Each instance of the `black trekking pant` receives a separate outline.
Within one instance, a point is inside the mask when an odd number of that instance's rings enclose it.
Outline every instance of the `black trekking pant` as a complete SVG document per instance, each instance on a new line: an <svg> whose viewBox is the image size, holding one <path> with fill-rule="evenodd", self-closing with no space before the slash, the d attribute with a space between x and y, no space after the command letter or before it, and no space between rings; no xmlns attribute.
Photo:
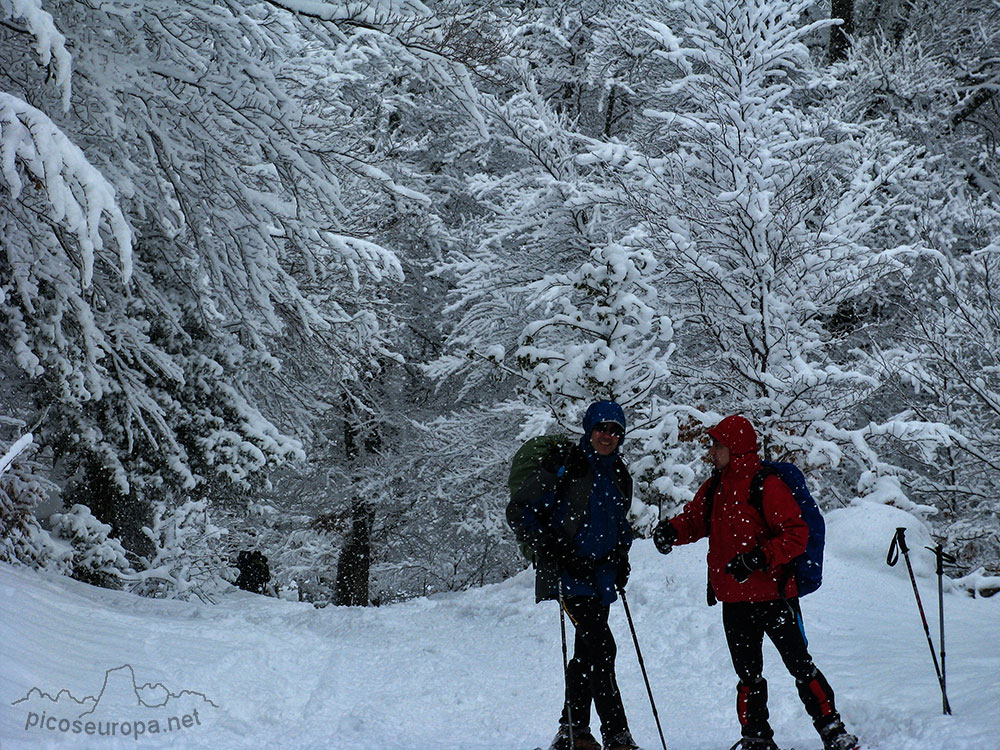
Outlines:
<svg viewBox="0 0 1000 750"><path fill-rule="evenodd" d="M815 666L807 648L798 598L762 602L723 603L723 624L734 667L739 679L737 690L737 710L743 737L772 739L773 731L768 722L767 685L763 677L763 638L765 633L775 646L787 669L795 679L800 698L818 730L839 718L834 703L834 694L827 680Z"/></svg>
<svg viewBox="0 0 1000 750"><path fill-rule="evenodd" d="M602 604L599 598L576 596L563 599L566 611L575 628L574 651L566 672L565 700L560 723L570 724L570 714L574 728L589 727L592 702L601 721L601 732L604 738L612 738L629 728L615 674L616 644L608 623L610 605Z"/></svg>

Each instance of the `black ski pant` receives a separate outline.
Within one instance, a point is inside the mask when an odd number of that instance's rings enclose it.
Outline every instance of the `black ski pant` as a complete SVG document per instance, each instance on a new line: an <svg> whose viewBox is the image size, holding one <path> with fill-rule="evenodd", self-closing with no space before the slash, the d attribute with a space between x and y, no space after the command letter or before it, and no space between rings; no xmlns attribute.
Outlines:
<svg viewBox="0 0 1000 750"><path fill-rule="evenodd" d="M734 667L739 679L737 690L737 710L743 737L772 739L774 733L768 721L767 684L763 677L763 638L765 634L770 638L789 672L795 679L799 695L817 730L839 719L834 703L834 694L827 680L815 666L808 651L798 598L762 602L723 603L723 624Z"/></svg>
<svg viewBox="0 0 1000 750"><path fill-rule="evenodd" d="M565 701L560 722L565 725L570 723L571 716L574 728L589 727L592 702L601 721L601 732L604 738L609 739L629 729L615 673L616 644L608 622L610 607L595 597L576 596L563 599L566 612L575 628L574 651L566 672Z"/></svg>

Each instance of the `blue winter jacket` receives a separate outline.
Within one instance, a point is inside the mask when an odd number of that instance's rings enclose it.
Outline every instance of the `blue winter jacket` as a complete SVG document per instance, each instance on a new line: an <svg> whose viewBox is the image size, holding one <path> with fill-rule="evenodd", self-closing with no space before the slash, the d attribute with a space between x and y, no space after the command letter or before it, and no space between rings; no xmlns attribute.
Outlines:
<svg viewBox="0 0 1000 750"><path fill-rule="evenodd" d="M632 496L632 480L618 451L607 457L600 456L590 443L590 434L598 423L610 421L625 425L624 415L619 405L608 400L592 404L584 419L584 433L561 477L540 468L532 479L526 482L508 507L508 519L519 539L530 544L552 537L569 543L577 556L594 562L594 574L586 577L574 577L540 552L537 559L536 596L538 600L557 598L561 581L563 596L597 596L607 605L617 598L614 584L620 559L628 554L633 537L627 518Z"/></svg>

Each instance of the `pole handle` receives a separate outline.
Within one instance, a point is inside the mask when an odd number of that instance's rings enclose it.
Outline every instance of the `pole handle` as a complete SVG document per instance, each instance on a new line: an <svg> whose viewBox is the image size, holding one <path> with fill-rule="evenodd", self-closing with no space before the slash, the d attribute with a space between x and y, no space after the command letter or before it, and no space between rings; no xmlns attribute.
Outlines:
<svg viewBox="0 0 1000 750"><path fill-rule="evenodd" d="M943 551L943 547L940 543L933 547L926 547L927 550L934 552L936 560L936 573L939 578L944 575L944 564L953 564L956 562L956 558L952 555Z"/></svg>
<svg viewBox="0 0 1000 750"><path fill-rule="evenodd" d="M893 567L898 563L900 551L905 556L909 551L905 538L905 527L897 527L896 531L893 537L886 559L887 565Z"/></svg>

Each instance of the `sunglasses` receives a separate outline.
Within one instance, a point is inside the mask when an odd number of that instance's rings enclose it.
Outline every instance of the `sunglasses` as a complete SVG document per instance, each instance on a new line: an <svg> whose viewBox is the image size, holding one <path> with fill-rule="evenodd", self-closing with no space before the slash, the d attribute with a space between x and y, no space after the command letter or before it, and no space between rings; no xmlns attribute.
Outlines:
<svg viewBox="0 0 1000 750"><path fill-rule="evenodd" d="M613 422L602 422L595 426L594 431L612 436L620 440L624 435L624 429L620 424Z"/></svg>

